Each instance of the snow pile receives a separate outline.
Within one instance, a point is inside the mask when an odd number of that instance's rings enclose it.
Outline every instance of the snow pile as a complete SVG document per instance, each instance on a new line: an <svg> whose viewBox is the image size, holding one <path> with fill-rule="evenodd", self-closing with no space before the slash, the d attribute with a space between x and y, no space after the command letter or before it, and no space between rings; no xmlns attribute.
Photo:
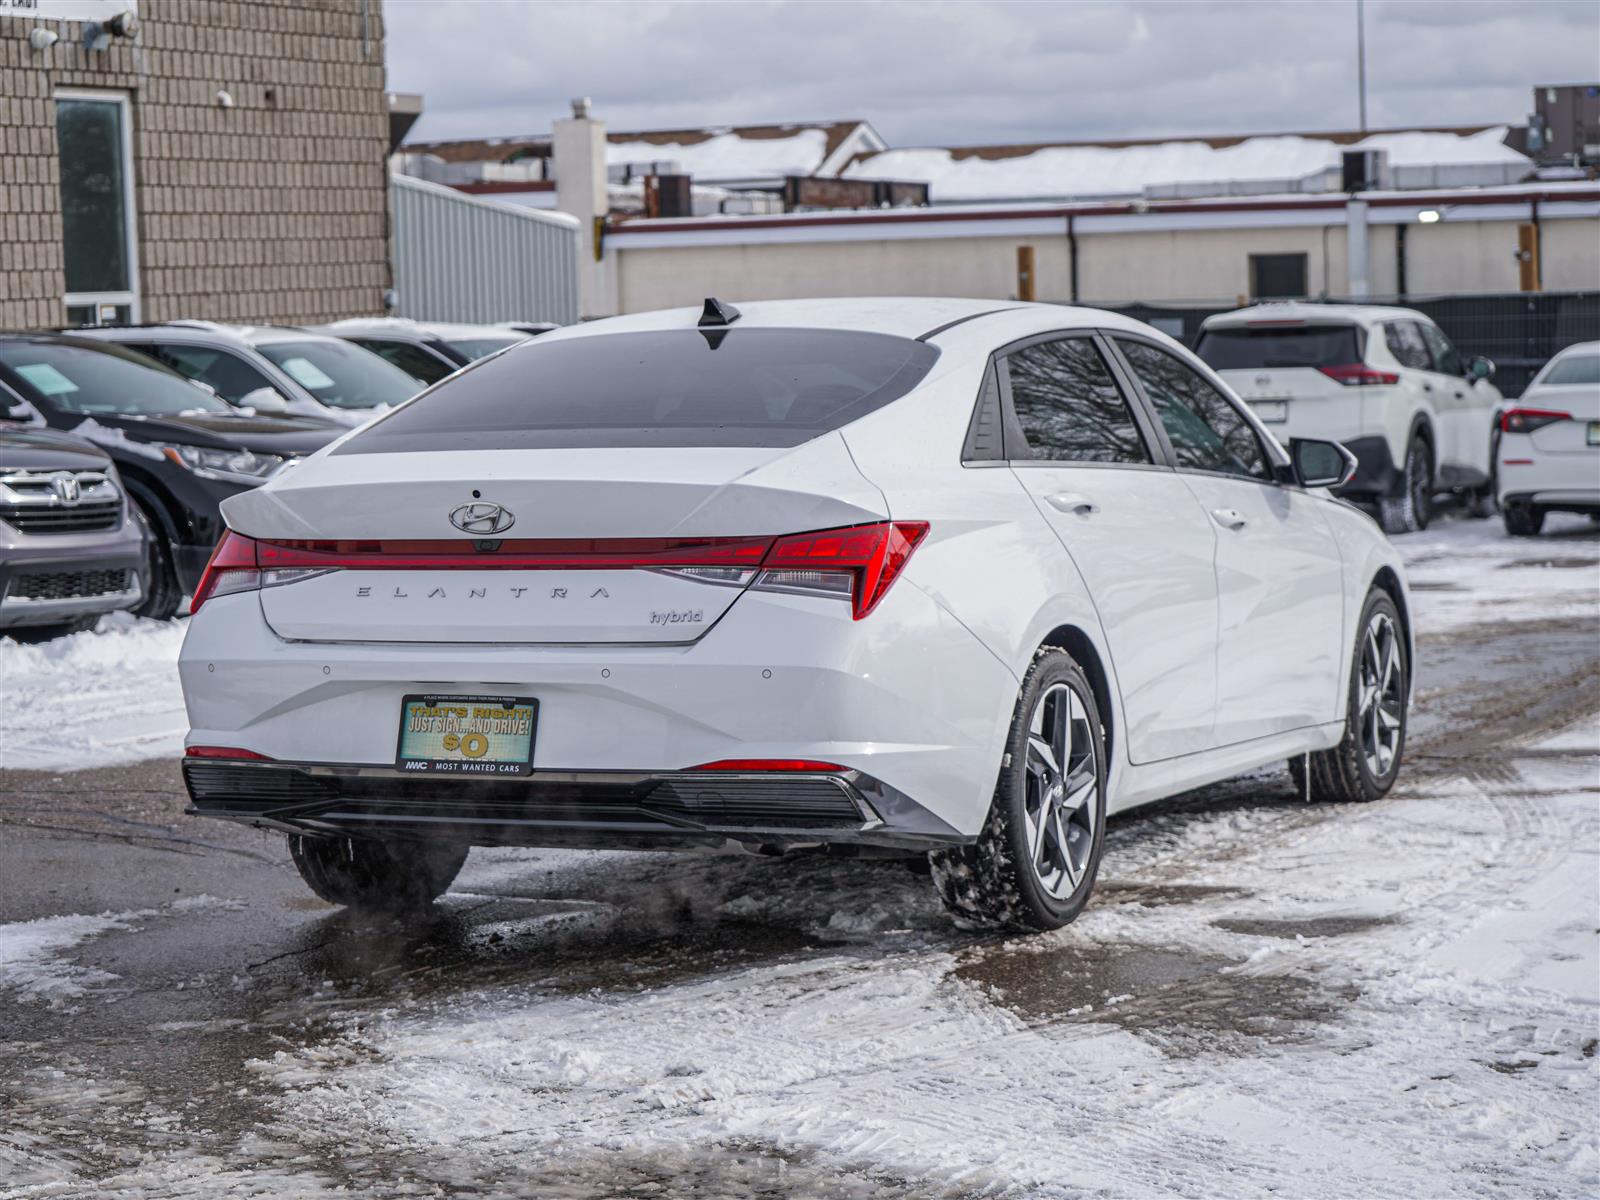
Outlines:
<svg viewBox="0 0 1600 1200"><path fill-rule="evenodd" d="M1502 143L1507 129L1498 127L1470 135L1418 131L1373 135L1349 146L1322 139L1293 136L1251 136L1231 145L1215 147L1204 141L1178 141L1121 147L1089 146L1042 147L1027 154L1004 158L961 157L944 148L890 149L853 164L842 173L848 178L928 181L932 198L938 203L1055 197L1139 196L1148 188L1170 185L1260 181L1295 181L1339 167L1345 150L1380 149L1388 151L1390 167L1481 166L1495 170L1497 184L1505 170L1529 168L1528 159Z"/></svg>
<svg viewBox="0 0 1600 1200"><path fill-rule="evenodd" d="M127 929L143 913L105 914L97 915L62 915L0 926L0 993L12 992L26 999L49 1002L53 1006L84 995L90 986L114 978L103 972L58 961L56 955L87 939L112 930Z"/></svg>
<svg viewBox="0 0 1600 1200"><path fill-rule="evenodd" d="M179 621L153 622L114 613L101 619L97 629L37 644L24 644L0 637L0 684L6 696L6 730L0 741L0 769L80 769L179 754L188 726L176 666L185 626Z"/></svg>
<svg viewBox="0 0 1600 1200"><path fill-rule="evenodd" d="M720 133L702 141L686 143L660 143L641 141L609 143L606 150L607 164L616 166L654 162L672 162L698 182L792 174L810 175L821 165L826 154L827 137L823 129L798 129L791 136L775 138L747 138L733 132Z"/></svg>

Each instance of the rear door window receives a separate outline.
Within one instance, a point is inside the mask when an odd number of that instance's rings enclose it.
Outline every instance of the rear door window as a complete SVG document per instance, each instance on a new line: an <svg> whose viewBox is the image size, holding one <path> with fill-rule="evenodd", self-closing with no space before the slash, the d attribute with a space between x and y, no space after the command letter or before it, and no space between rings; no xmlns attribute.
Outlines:
<svg viewBox="0 0 1600 1200"><path fill-rule="evenodd" d="M939 356L936 349L924 343L896 336L840 330L735 327L702 331L685 329L538 339L464 369L412 404L384 417L341 446L337 453L412 452L449 448L786 447L799 445L875 411L917 387Z"/></svg>
<svg viewBox="0 0 1600 1200"><path fill-rule="evenodd" d="M1147 463L1152 460L1129 406L1092 340L1086 337L1073 337L1029 345L1006 356L1013 410L1026 440L1025 454L1008 447L1008 457L1084 463Z"/></svg>
<svg viewBox="0 0 1600 1200"><path fill-rule="evenodd" d="M1383 326L1386 344L1394 358L1402 365L1410 368L1432 370L1433 366L1431 355L1417 323L1413 321L1385 322Z"/></svg>
<svg viewBox="0 0 1600 1200"><path fill-rule="evenodd" d="M1225 327L1204 329L1195 353L1214 370L1316 367L1353 364L1362 361L1363 346L1358 327L1350 324L1314 324L1310 325Z"/></svg>
<svg viewBox="0 0 1600 1200"><path fill-rule="evenodd" d="M1118 339L1118 343L1161 421L1171 443L1179 467L1270 481L1272 477L1271 463L1254 430L1242 413L1219 391L1190 366L1168 352L1142 342Z"/></svg>
<svg viewBox="0 0 1600 1200"><path fill-rule="evenodd" d="M1461 377L1465 375L1465 367L1460 354L1436 326L1425 323L1419 323L1419 327L1431 355L1434 370L1450 376Z"/></svg>

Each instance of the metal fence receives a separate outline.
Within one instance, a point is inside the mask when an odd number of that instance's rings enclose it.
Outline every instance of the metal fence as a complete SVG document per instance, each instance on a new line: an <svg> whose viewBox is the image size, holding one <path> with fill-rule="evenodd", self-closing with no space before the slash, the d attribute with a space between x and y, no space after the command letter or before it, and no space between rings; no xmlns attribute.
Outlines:
<svg viewBox="0 0 1600 1200"><path fill-rule="evenodd" d="M1543 292L1461 296L1369 298L1358 303L1389 304L1415 309L1432 318L1467 359L1481 354L1496 363L1495 385L1507 398L1519 396L1538 369L1561 349L1576 342L1600 339L1600 292ZM1142 320L1192 346L1203 321L1210 315L1234 310L1234 305L1211 307L1179 307L1142 304L1098 306ZM1351 303L1356 301L1327 301L1331 303Z"/></svg>
<svg viewBox="0 0 1600 1200"><path fill-rule="evenodd" d="M579 319L578 269L579 227L576 218L468 196L448 187L405 176L391 176L396 315L422 320L488 323L511 320L574 323Z"/></svg>

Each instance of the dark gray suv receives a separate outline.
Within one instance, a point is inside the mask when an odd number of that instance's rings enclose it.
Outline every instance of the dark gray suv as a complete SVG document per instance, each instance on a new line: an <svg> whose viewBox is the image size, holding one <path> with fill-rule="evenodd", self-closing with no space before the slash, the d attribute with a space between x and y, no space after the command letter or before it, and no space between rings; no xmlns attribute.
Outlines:
<svg viewBox="0 0 1600 1200"><path fill-rule="evenodd" d="M7 429L0 425L0 636L48 637L91 626L100 614L136 606L143 596L144 537L142 524L130 511L115 466L105 453L81 439L41 429Z"/></svg>

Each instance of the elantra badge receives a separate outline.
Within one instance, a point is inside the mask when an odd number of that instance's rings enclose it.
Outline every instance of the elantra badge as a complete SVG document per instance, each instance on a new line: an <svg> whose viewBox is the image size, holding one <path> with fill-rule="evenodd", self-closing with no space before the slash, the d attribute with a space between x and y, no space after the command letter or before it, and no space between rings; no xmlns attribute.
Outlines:
<svg viewBox="0 0 1600 1200"><path fill-rule="evenodd" d="M473 502L458 506L449 512L449 521L457 528L473 535L492 535L501 533L513 526L515 519L514 514L497 503L487 502Z"/></svg>

